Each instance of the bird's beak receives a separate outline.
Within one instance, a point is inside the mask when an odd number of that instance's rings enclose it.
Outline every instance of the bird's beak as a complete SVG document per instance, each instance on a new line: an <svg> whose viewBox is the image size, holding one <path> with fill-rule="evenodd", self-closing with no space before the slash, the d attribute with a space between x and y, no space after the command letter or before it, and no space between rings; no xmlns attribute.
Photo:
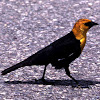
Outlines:
<svg viewBox="0 0 100 100"><path fill-rule="evenodd" d="M92 21L84 24L90 28L96 25L100 25L99 24Z"/></svg>
<svg viewBox="0 0 100 100"><path fill-rule="evenodd" d="M96 25L100 25L98 23L92 22L91 21L92 26Z"/></svg>

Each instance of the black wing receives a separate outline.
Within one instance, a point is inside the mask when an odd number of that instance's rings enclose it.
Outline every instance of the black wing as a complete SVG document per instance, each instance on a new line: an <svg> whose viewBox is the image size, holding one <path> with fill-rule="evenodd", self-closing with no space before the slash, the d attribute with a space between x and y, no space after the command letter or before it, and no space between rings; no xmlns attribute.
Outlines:
<svg viewBox="0 0 100 100"><path fill-rule="evenodd" d="M78 39L77 41L73 33L74 32L70 32L70 33L59 39L52 43L48 46L39 51L28 58L26 59L28 63L29 61L30 63L30 65L47 65L47 64L55 62L59 60L60 59L64 59L73 53L77 51L78 52L82 51L80 49L80 42Z"/></svg>
<svg viewBox="0 0 100 100"><path fill-rule="evenodd" d="M70 66L68 65L77 58L78 58L81 53L80 49L76 49L76 51L71 54L70 55L65 57L66 58L59 59L56 61L51 63L52 65L53 66L57 69L65 68L65 69Z"/></svg>
<svg viewBox="0 0 100 100"><path fill-rule="evenodd" d="M50 63L53 63L59 60L60 59L66 58L67 57L74 52L75 52L75 49L78 48L80 49L80 42L78 39L77 41L73 33L74 32L70 32L70 33L59 39L49 45L36 53L29 57L23 61L17 64L16 66L20 66L21 67L25 66L38 65L46 65Z"/></svg>
<svg viewBox="0 0 100 100"><path fill-rule="evenodd" d="M55 49L55 55L54 53L55 58L54 56L53 59L51 63L54 67L55 66L56 69L59 69L63 67L68 67L70 63L78 57L79 57L80 53L81 55L80 41L76 39L73 33L69 33L71 34L67 35L67 38L69 39L65 40L64 38L64 42L62 38L62 44L57 44L60 42L58 41L57 40L58 43L53 44Z"/></svg>
<svg viewBox="0 0 100 100"><path fill-rule="evenodd" d="M70 32L70 33L63 37L52 43L48 46L34 54L23 61L17 64L12 66L13 67L8 68L3 71L2 70L2 75L4 75L21 67L35 65L46 65L50 63L58 68L58 65L64 67L64 65L67 65L72 61L78 56L79 56L81 50L80 49L80 42L78 39L77 41L73 33L74 32ZM60 59L61 61L58 60Z"/></svg>

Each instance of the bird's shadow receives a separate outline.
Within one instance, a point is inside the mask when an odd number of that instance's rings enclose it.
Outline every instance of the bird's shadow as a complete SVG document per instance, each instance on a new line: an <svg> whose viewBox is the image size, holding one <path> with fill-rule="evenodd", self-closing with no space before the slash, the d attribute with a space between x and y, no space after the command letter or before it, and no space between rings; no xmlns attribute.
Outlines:
<svg viewBox="0 0 100 100"><path fill-rule="evenodd" d="M40 84L44 85L48 85L59 86L57 85L62 86L68 86L77 87L77 84L72 80L45 80L45 82L44 82L40 80L34 81L36 80L28 80L26 81L5 81L6 84L39 84L40 86ZM96 81L86 80L78 80L79 84L80 87L83 88L90 88L91 85L100 84L100 82Z"/></svg>

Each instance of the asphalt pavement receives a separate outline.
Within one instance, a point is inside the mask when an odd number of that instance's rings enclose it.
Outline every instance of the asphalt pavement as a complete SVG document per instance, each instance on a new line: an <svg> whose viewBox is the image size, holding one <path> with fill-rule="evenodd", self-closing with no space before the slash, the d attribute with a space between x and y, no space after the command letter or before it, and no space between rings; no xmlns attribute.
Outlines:
<svg viewBox="0 0 100 100"><path fill-rule="evenodd" d="M0 0L0 72L5 69L21 61L48 45L54 41L70 32L74 24L78 19L85 18L89 19L96 22L100 24L100 0ZM71 80L65 73L64 69L59 70L55 70L50 64L48 65L45 78L47 82L44 85L42 81L33 81L42 77L44 66L27 66L19 69L8 74L4 76L0 76L0 100L100 100L100 25L92 28L91 28L87 34L87 42L85 47L80 57L76 59L73 63L70 64L70 68L71 74L74 78L78 80L81 85L77 87L74 81Z"/></svg>

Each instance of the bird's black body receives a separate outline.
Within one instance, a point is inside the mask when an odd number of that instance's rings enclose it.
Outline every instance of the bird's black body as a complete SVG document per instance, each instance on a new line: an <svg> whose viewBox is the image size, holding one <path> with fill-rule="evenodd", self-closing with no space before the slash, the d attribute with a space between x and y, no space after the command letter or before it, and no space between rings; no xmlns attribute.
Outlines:
<svg viewBox="0 0 100 100"><path fill-rule="evenodd" d="M66 72L67 75L71 78L77 83L77 81L70 75L69 66L70 63L77 58L78 58L82 51L85 45L86 41L86 34L88 30L92 27L96 25L97 25L99 24L91 21L92 20L86 19L79 19L75 24L71 32L63 37L57 40L41 50L29 57L23 61L11 67L6 69L3 72L2 70L2 75L4 75L21 67L35 65L45 65L44 71L43 73L42 80L44 80L45 70L46 72L46 67L49 63L57 69L59 69L64 68Z"/></svg>
<svg viewBox="0 0 100 100"><path fill-rule="evenodd" d="M81 52L80 45L80 41L75 39L73 32L70 33L63 37L50 44L50 45L44 48L31 56L24 61L27 61L26 65L28 66L29 65L46 65L50 63L53 65L55 65L55 64L60 62L65 61L66 58L66 65L67 63L69 64L72 60L72 58L74 58L78 57ZM67 65L63 66L64 67ZM56 67L57 69L57 66Z"/></svg>
<svg viewBox="0 0 100 100"><path fill-rule="evenodd" d="M3 72L2 70L2 75L4 75L21 67L35 65L45 65L45 66L49 64L50 62L52 65L53 66L57 69L64 68L65 68L66 73L69 77L68 72L70 75L69 70L68 68L70 63L74 60L81 54L80 41L76 39L72 31L70 33L59 39L49 45L36 53L29 57L23 61L9 68L4 70Z"/></svg>

